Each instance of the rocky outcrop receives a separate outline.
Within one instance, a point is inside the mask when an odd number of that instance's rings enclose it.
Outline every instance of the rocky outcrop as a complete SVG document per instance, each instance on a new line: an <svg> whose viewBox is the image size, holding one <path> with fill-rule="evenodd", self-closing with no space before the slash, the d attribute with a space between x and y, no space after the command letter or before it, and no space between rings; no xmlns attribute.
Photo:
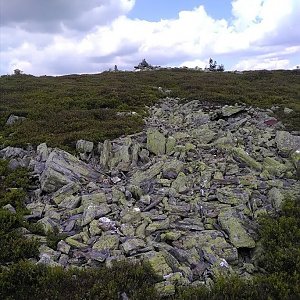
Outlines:
<svg viewBox="0 0 300 300"><path fill-rule="evenodd" d="M40 179L41 185L41 189L45 192L55 192L60 188L70 183L73 183L83 181L89 182L90 180L95 181L99 178L100 174L96 172L93 168L81 161L74 156L62 150L54 149L49 155L47 159L45 164L45 168L42 173Z"/></svg>
<svg viewBox="0 0 300 300"><path fill-rule="evenodd" d="M46 144L39 145L36 151L8 147L0 151L0 156L23 164L26 160L38 179L38 188L32 191L31 202L26 206L31 213L28 217L37 220L46 231L64 233L67 237L59 242L56 249L40 248L43 264L84 267L96 267L102 264L110 265L113 260L148 260L156 273L165 279L157 287L162 294L169 295L174 292L176 284L208 284L216 275L237 273L246 277L257 270L252 255L257 239L257 217L263 213L279 210L285 196L295 197L299 194L300 186L297 176L299 172L299 137L286 132L280 122L268 122L275 119L263 110L238 105L221 107L206 105L198 101L184 103L178 99L167 99L150 109L150 115L145 121L145 130L137 134L102 143L96 147L90 142L80 140L77 144L78 158L62 150L48 148Z"/></svg>

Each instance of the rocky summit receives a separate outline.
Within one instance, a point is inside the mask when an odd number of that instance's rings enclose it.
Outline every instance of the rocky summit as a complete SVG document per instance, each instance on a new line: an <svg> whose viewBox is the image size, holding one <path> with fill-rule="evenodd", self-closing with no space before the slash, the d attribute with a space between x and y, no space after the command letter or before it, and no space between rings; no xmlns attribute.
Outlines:
<svg viewBox="0 0 300 300"><path fill-rule="evenodd" d="M273 115L275 108L264 110L243 105L227 106L217 106L196 100L186 103L179 99L167 98L150 108L143 132L96 144L90 141L77 140L75 156L62 150L49 148L46 144L39 145L37 149L5 148L0 151L0 157L8 159L11 168L22 166L29 167L36 182L26 206L31 213L26 218L35 220L43 226L45 232L59 232L65 234L65 238L59 242L56 249L52 249L43 244L44 240L40 235L35 237L41 240L39 264L85 267L95 267L126 259L130 261L147 260L163 281L156 286L162 295L170 295L175 292L175 285L200 284L209 284L215 276L235 273L241 276L249 276L260 271L256 263L260 251L257 234L258 216L279 210L285 197L297 197L300 193L300 137L297 132L289 133ZM25 236L34 236L29 232L25 232Z"/></svg>

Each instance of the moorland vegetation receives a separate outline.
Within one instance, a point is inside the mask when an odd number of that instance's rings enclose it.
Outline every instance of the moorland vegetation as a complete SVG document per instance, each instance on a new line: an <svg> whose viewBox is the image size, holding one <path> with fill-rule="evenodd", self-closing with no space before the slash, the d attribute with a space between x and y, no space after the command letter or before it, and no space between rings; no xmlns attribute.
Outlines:
<svg viewBox="0 0 300 300"><path fill-rule="evenodd" d="M296 71L251 71L238 74L225 72L206 73L197 71L177 69L179 70L160 70L145 72L106 72L94 75L72 75L57 77L44 76L38 77L22 74L0 77L0 145L24 146L28 144L37 145L42 142L70 150L74 148L76 141L81 138L97 142L140 131L143 126L143 117L148 113L146 108L165 96L178 97L183 100L200 99L207 103L228 104L240 103L265 108L277 106L276 117L282 121L289 130L300 131L300 73ZM122 299L159 299L154 286L159 280L148 264L131 265L126 262L117 264L110 268L65 270L59 267L49 267L35 264L34 259L38 257L40 242L23 236L27 231L38 234L45 239L48 246L54 248L61 237L45 233L35 222L26 220L28 195L32 184L28 170L21 168L10 170L7 161L0 160L0 294L2 299ZM251 278L223 277L217 278L213 286L181 287L171 299L300 299L300 199L293 201L286 199L281 211L261 217L259 232L262 255L259 262L262 273ZM25 121L10 126L6 125L7 119L12 114L25 117ZM118 112L133 112L138 114L117 115ZM288 114L283 113L285 106L293 110Z"/></svg>

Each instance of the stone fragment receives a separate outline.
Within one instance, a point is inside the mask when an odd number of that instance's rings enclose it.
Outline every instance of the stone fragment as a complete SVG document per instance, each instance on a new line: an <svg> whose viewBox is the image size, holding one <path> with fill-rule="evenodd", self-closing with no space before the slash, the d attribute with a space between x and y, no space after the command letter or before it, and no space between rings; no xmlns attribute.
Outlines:
<svg viewBox="0 0 300 300"><path fill-rule="evenodd" d="M280 209L284 200L284 197L279 189L275 187L273 187L268 193L268 198L272 205L275 209Z"/></svg>
<svg viewBox="0 0 300 300"><path fill-rule="evenodd" d="M176 139L174 137L170 136L167 138L166 145L166 154L171 154L169 153L173 152L174 149L176 145Z"/></svg>
<svg viewBox="0 0 300 300"><path fill-rule="evenodd" d="M233 189L228 187L225 187L217 189L216 194L216 196L218 200L219 201L226 204L236 205L243 204L247 203L249 200L249 193L244 189Z"/></svg>
<svg viewBox="0 0 300 300"><path fill-rule="evenodd" d="M23 117L11 114L7 120L6 122L7 123L5 124L10 126L16 124L21 123L26 120L26 117Z"/></svg>
<svg viewBox="0 0 300 300"><path fill-rule="evenodd" d="M79 192L80 188L80 185L76 183L72 182L64 186L55 192L52 197L53 201L58 205L62 202L64 202L64 205L68 205L68 201L74 201L74 195L75 195Z"/></svg>
<svg viewBox="0 0 300 300"><path fill-rule="evenodd" d="M49 154L49 150L46 144L47 143L43 143L37 146L37 160L42 162L46 162L46 161L48 158Z"/></svg>
<svg viewBox="0 0 300 300"><path fill-rule="evenodd" d="M90 205L101 205L99 204L107 203L107 199L105 193L99 192L101 193L95 193L83 195L81 197L81 204L85 207L86 207Z"/></svg>
<svg viewBox="0 0 300 300"><path fill-rule="evenodd" d="M252 237L248 234L244 226L242 225L240 220L236 217L235 218L233 211L230 209L225 210L221 211L218 217L218 221L223 230L228 233L230 242L237 248L254 248L255 246L255 242Z"/></svg>
<svg viewBox="0 0 300 300"><path fill-rule="evenodd" d="M121 223L134 223L140 221L141 217L141 211L138 207L134 207L132 208L128 208L121 212Z"/></svg>
<svg viewBox="0 0 300 300"><path fill-rule="evenodd" d="M126 253L124 254L129 254L134 250L140 249L146 247L146 242L145 244L144 240L137 238L128 238L123 244L122 242L121 249Z"/></svg>
<svg viewBox="0 0 300 300"><path fill-rule="evenodd" d="M116 235L106 234L108 235L102 235L97 242L93 245L92 249L95 250L99 251L108 250L113 250L118 249L119 243L119 237Z"/></svg>
<svg viewBox="0 0 300 300"><path fill-rule="evenodd" d="M226 105L221 108L221 113L223 117L229 117L245 110L245 107L243 106L232 106Z"/></svg>
<svg viewBox="0 0 300 300"><path fill-rule="evenodd" d="M287 167L283 164L274 159L275 158L266 157L263 162L264 171L265 169L269 174L274 175L280 177L284 176L284 174L287 170Z"/></svg>
<svg viewBox="0 0 300 300"><path fill-rule="evenodd" d="M76 141L76 150L80 153L86 153L84 154L90 153L92 152L94 147L94 143L90 141L82 140L83 139Z"/></svg>
<svg viewBox="0 0 300 300"><path fill-rule="evenodd" d="M68 254L69 254L70 249L71 249L70 245L65 242L66 241L60 240L62 241L58 242L57 246L57 250L63 253Z"/></svg>
<svg viewBox="0 0 300 300"><path fill-rule="evenodd" d="M198 139L199 143L202 144L207 144L213 141L216 136L216 132L215 132L208 128L208 126L203 126L198 129L194 129L191 133L192 137Z"/></svg>
<svg viewBox="0 0 300 300"><path fill-rule="evenodd" d="M275 140L277 147L279 151L283 156L288 157L291 151L296 150L296 149L300 148L300 136L295 136L286 131L277 131L276 134Z"/></svg>
<svg viewBox="0 0 300 300"><path fill-rule="evenodd" d="M151 166L150 168L145 171L138 171L134 173L131 180L133 184L139 185L142 181L148 181L150 180L159 174L161 173L162 167L165 164L161 161L160 161Z"/></svg>
<svg viewBox="0 0 300 300"><path fill-rule="evenodd" d="M56 227L57 229L57 224L51 219L49 217L45 217L41 219L36 223L41 224L41 225L43 229L46 234L49 233L53 233L55 229Z"/></svg>
<svg viewBox="0 0 300 300"><path fill-rule="evenodd" d="M179 193L183 193L187 191L188 187L187 188L188 181L188 177L182 172L180 172L177 177L176 180L174 180L171 186L173 188Z"/></svg>
<svg viewBox="0 0 300 300"><path fill-rule="evenodd" d="M158 275L159 276L164 276L169 274L172 273L172 269L171 268L168 264L163 253L161 252L154 252L152 251L146 255L152 268L153 268L154 273Z"/></svg>
<svg viewBox="0 0 300 300"><path fill-rule="evenodd" d="M165 220L159 221L155 221L149 224L146 229L146 234L149 235L154 232L160 230L165 230L169 228L170 226L170 221L167 217Z"/></svg>
<svg viewBox="0 0 300 300"><path fill-rule="evenodd" d="M88 224L93 220L96 218L98 218L107 215L111 210L111 209L108 204L104 203L103 203L99 205L95 205L91 204L87 206L84 210L82 218L81 226L84 226Z"/></svg>
<svg viewBox="0 0 300 300"><path fill-rule="evenodd" d="M238 148L236 147L232 149L232 152L235 157L245 163L250 167L259 171L263 170L262 169L262 165L251 157L248 153L241 148Z"/></svg>
<svg viewBox="0 0 300 300"><path fill-rule="evenodd" d="M89 232L92 237L97 235L101 235L100 234L102 231L99 225L99 221L97 220L92 220L89 225Z"/></svg>
<svg viewBox="0 0 300 300"><path fill-rule="evenodd" d="M106 170L109 169L110 161L110 160L112 156L112 146L110 141L109 140L105 140L103 144L98 145L98 150L100 153L100 164L102 167L102 168Z"/></svg>
<svg viewBox="0 0 300 300"><path fill-rule="evenodd" d="M165 297L169 297L175 294L176 290L175 289L175 285L172 283L168 281L163 281L165 282L160 282L155 284L155 288L157 292L160 296L160 297L164 298Z"/></svg>
<svg viewBox="0 0 300 300"><path fill-rule="evenodd" d="M56 191L65 185L72 183L80 182L86 180L86 181L97 180L100 174L93 169L90 165L86 164L78 159L74 156L62 150L54 149L50 154L47 160L45 165L45 169L40 177L41 187L43 191L48 193Z"/></svg>
<svg viewBox="0 0 300 300"><path fill-rule="evenodd" d="M166 139L164 135L156 129L149 129L147 132L147 148L148 150L156 155L160 155L165 154L166 150Z"/></svg>
<svg viewBox="0 0 300 300"><path fill-rule="evenodd" d="M70 236L72 237L67 237L65 240L66 243L75 248L84 249L85 249L89 246L87 244L80 242L74 238L79 238L76 236Z"/></svg>

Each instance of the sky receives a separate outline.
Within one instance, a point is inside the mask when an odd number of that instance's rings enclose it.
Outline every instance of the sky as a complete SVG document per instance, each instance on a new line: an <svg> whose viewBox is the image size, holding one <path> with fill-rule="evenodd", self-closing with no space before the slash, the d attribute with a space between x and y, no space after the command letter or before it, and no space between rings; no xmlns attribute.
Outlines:
<svg viewBox="0 0 300 300"><path fill-rule="evenodd" d="M226 70L293 69L300 64L300 0L94 0L0 0L0 74L12 74L15 69L20 69L26 74L39 75L54 75L92 73L97 73L113 68L116 64L119 70L132 70L144 58L152 65L166 67L196 67L205 68L208 64L209 58L213 58L219 64L223 64Z"/></svg>

